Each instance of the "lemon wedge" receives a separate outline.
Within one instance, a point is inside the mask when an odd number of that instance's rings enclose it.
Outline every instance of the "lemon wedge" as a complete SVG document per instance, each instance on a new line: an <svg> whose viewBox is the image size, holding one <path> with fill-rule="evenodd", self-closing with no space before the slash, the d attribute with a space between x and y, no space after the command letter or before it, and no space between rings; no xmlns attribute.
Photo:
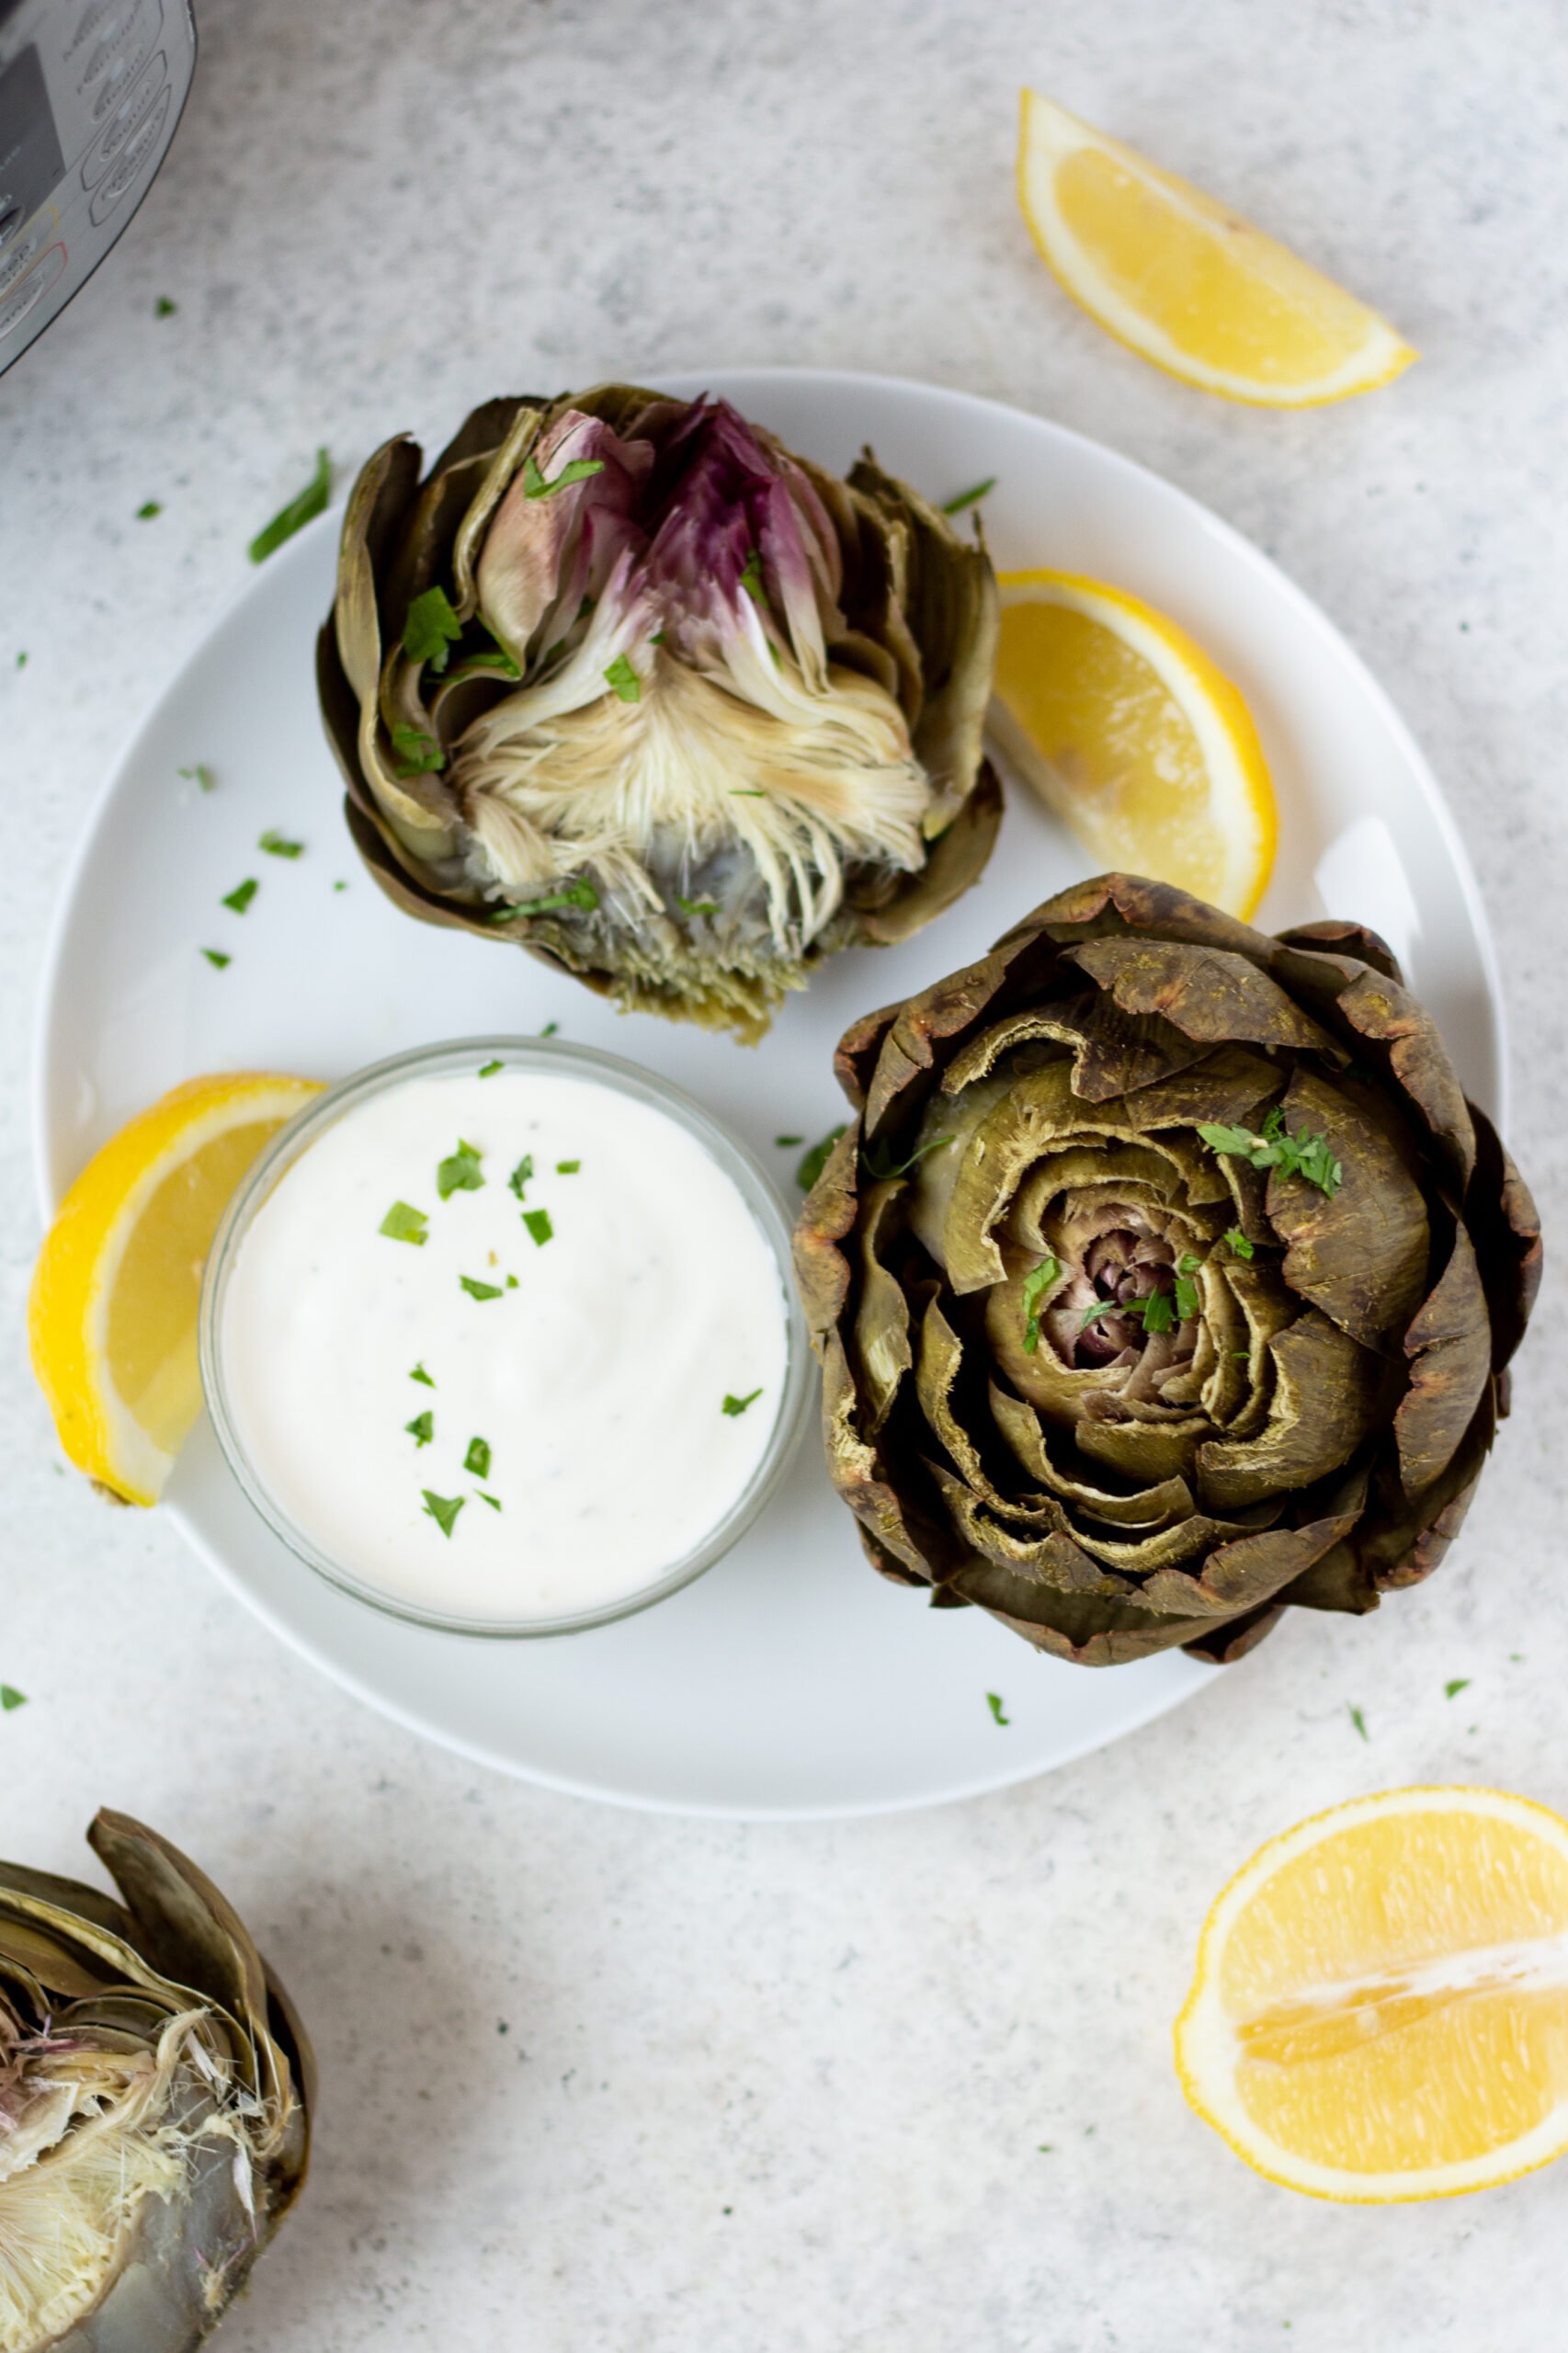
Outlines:
<svg viewBox="0 0 1568 2353"><path fill-rule="evenodd" d="M1018 200L1039 252L1071 296L1109 332L1159 367L1189 383L1239 402L1286 407L1324 404L1381 386L1395 378L1418 356L1385 320L1285 247L1201 191L1032 90L1022 93L1017 172Z"/></svg>
<svg viewBox="0 0 1568 2353"><path fill-rule="evenodd" d="M223 1210L244 1172L276 1131L320 1090L315 1083L281 1075L238 1074L198 1078L178 1086L118 1132L79 1175L62 1204L37 1261L29 1302L28 1332L33 1369L52 1412L62 1445L71 1461L127 1502L154 1504L202 1403L197 1355L197 1316L203 1267Z"/></svg>
<svg viewBox="0 0 1568 2353"><path fill-rule="evenodd" d="M1267 763L1244 699L1199 646L1165 615L1118 588L1064 573L1032 571L1001 575L1002 627L989 723L997 749L1102 864L1177 885L1244 919L1253 913L1267 888L1278 837L1277 810Z"/></svg>
<svg viewBox="0 0 1568 2353"><path fill-rule="evenodd" d="M1481 1788L1401 1789L1339 1806L1265 1844L1221 1893L1203 1929L1194 1984L1176 2029L1176 2064L1188 2101L1250 2165L1277 2182L1323 2199L1371 2203L1431 2199L1494 2186L1553 2160L1568 2147L1568 1821L1527 1799Z"/></svg>

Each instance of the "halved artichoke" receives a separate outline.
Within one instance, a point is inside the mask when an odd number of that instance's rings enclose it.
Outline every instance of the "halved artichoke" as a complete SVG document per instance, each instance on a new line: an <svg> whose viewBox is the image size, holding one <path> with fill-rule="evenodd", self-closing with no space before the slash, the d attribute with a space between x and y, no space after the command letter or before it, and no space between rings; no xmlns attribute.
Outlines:
<svg viewBox="0 0 1568 2353"><path fill-rule="evenodd" d="M0 2347L22 2353L186 2353L211 2330L300 2189L305 2175L314 2075L311 2049L288 1999L224 1898L178 1850L129 1817L100 1811L87 1836L121 1891L122 1904L89 1885L0 1863Z"/></svg>
<svg viewBox="0 0 1568 2353"><path fill-rule="evenodd" d="M829 1467L875 1566L947 1606L977 1603L1043 1650L1085 1665L1115 1664L1177 1645L1221 1661L1258 1642L1290 1605L1362 1612L1437 1565L1464 1515L1506 1398L1506 1375L1540 1279L1540 1234L1529 1196L1489 1122L1464 1097L1437 1033L1380 938L1351 923L1319 923L1269 938L1169 887L1113 873L1040 905L977 964L854 1026L840 1043L836 1068L857 1113L804 1205L795 1238L799 1283L824 1377L824 1427Z"/></svg>
<svg viewBox="0 0 1568 2353"><path fill-rule="evenodd" d="M324 722L347 782L347 821L362 856L386 893L411 914L531 948L622 1003L758 1037L785 993L837 948L904 938L959 896L984 867L1000 820L1000 788L981 747L998 630L996 584L983 547L866 454L841 482L719 401L683 402L622 384L559 399L497 399L474 412L421 483L421 449L405 436L385 444L359 473L345 516L335 608L319 641L318 676Z"/></svg>

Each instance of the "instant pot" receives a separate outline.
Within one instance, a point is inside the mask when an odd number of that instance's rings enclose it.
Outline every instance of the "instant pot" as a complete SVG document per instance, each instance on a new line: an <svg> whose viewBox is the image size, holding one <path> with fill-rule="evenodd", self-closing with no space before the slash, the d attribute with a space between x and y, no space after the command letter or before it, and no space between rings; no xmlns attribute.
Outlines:
<svg viewBox="0 0 1568 2353"><path fill-rule="evenodd" d="M107 255L138 208L173 139L193 76L197 41L189 0L0 0L0 371L4 371L59 313Z"/></svg>

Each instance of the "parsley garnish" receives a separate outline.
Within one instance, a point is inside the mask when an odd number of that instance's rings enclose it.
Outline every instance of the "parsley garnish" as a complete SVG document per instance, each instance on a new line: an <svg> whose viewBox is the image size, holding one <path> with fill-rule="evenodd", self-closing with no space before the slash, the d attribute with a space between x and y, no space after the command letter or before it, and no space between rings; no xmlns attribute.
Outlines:
<svg viewBox="0 0 1568 2353"><path fill-rule="evenodd" d="M417 1447L421 1448L432 1441L434 1431L434 1418L431 1410L426 1410L404 1426L405 1432L414 1437Z"/></svg>
<svg viewBox="0 0 1568 2353"><path fill-rule="evenodd" d="M136 509L136 519L153 519L164 511L161 502L149 499Z"/></svg>
<svg viewBox="0 0 1568 2353"><path fill-rule="evenodd" d="M1221 1239L1226 1247L1235 1256L1243 1260L1251 1261L1255 1256L1255 1245L1248 1237L1238 1229L1233 1228L1225 1232Z"/></svg>
<svg viewBox="0 0 1568 2353"><path fill-rule="evenodd" d="M439 1163L436 1174L437 1189L441 1199L448 1199L454 1191L481 1189L484 1181L481 1169L482 1154L478 1149L460 1138L455 1153Z"/></svg>
<svg viewBox="0 0 1568 2353"><path fill-rule="evenodd" d="M804 1154L796 1169L796 1182L801 1190L809 1192L820 1177L837 1142L846 1131L846 1123L839 1123Z"/></svg>
<svg viewBox="0 0 1568 2353"><path fill-rule="evenodd" d="M553 1231L550 1214L545 1209L526 1210L522 1212L523 1222L536 1245L542 1246L551 1239Z"/></svg>
<svg viewBox="0 0 1568 2353"><path fill-rule="evenodd" d="M1199 1296L1194 1278L1203 1260L1190 1253L1184 1253L1176 1262L1173 1294L1177 1323L1191 1321L1199 1314Z"/></svg>
<svg viewBox="0 0 1568 2353"><path fill-rule="evenodd" d="M573 1174L579 1173L582 1165L580 1159L560 1160L555 1165L557 1174Z"/></svg>
<svg viewBox="0 0 1568 2353"><path fill-rule="evenodd" d="M26 650L17 651L15 667L19 671L23 669L28 665L28 655Z"/></svg>
<svg viewBox="0 0 1568 2353"><path fill-rule="evenodd" d="M425 1510L438 1525L446 1538L450 1538L455 1521L463 1506L464 1498L448 1498L440 1496L428 1490L422 1490Z"/></svg>
<svg viewBox="0 0 1568 2353"><path fill-rule="evenodd" d="M524 463L524 494L528 500L549 497L572 484L590 477L604 470L605 461L598 460L576 460L569 461L557 476L548 481L543 477L534 455L530 452Z"/></svg>
<svg viewBox="0 0 1568 2353"><path fill-rule="evenodd" d="M199 790L205 793L212 791L216 786L216 776L211 767L204 763L199 763L190 767L181 767L177 772L181 779L197 781Z"/></svg>
<svg viewBox="0 0 1568 2353"><path fill-rule="evenodd" d="M520 678L522 672L517 661L501 642L491 625L476 613L475 620L493 640L493 647L488 650L483 648L470 654L465 659L464 671L493 669L510 679ZM552 647L544 658L548 661L557 649Z"/></svg>
<svg viewBox="0 0 1568 2353"><path fill-rule="evenodd" d="M154 316L160 318L170 316L176 313L177 306L173 300L165 295L161 295L155 300L154 310Z"/></svg>
<svg viewBox="0 0 1568 2353"><path fill-rule="evenodd" d="M986 1699L994 1722L999 1726L1005 1727L1010 1724L1011 1719L1005 1713L1002 1698L994 1692L987 1692Z"/></svg>
<svg viewBox="0 0 1568 2353"><path fill-rule="evenodd" d="M524 1199L526 1185L533 1178L534 1165L531 1154L524 1154L507 1178L507 1186L520 1202Z"/></svg>
<svg viewBox="0 0 1568 2353"><path fill-rule="evenodd" d="M427 1214L402 1200L397 1200L389 1211L379 1227L380 1233L394 1240L423 1246L427 1239Z"/></svg>
<svg viewBox="0 0 1568 2353"><path fill-rule="evenodd" d="M562 891L529 902L505 903L491 911L487 919L497 923L568 908L577 908L590 912L597 908L599 902L598 892L584 877Z"/></svg>
<svg viewBox="0 0 1568 2353"><path fill-rule="evenodd" d="M302 842L287 838L275 828L267 828L258 838L258 847L266 853L287 859L295 859L302 855L305 846Z"/></svg>
<svg viewBox="0 0 1568 2353"><path fill-rule="evenodd" d="M629 703L637 703L641 697L641 679L626 654L620 653L606 666L603 674L606 681L620 699Z"/></svg>
<svg viewBox="0 0 1568 2353"><path fill-rule="evenodd" d="M733 787L730 790L730 797L746 797L766 798L767 794L763 789L756 788L744 789Z"/></svg>
<svg viewBox="0 0 1568 2353"><path fill-rule="evenodd" d="M484 1438L476 1436L471 1439L464 1461L464 1470L483 1480L489 1475L493 1451Z"/></svg>
<svg viewBox="0 0 1568 2353"><path fill-rule="evenodd" d="M1080 1332L1107 1314L1125 1314L1142 1319L1146 1335L1173 1331L1180 1319L1171 1294L1157 1290L1141 1298L1129 1301L1106 1300L1085 1311L1080 1321Z"/></svg>
<svg viewBox="0 0 1568 2353"><path fill-rule="evenodd" d="M1354 1727L1364 1742L1370 1741L1363 1712L1358 1707L1352 1706L1347 1709L1349 1716Z"/></svg>
<svg viewBox="0 0 1568 2353"><path fill-rule="evenodd" d="M895 1159L891 1144L879 1138L861 1151L861 1161L865 1172L877 1181L890 1180L907 1173L926 1154L953 1141L952 1133L942 1133L919 1145L905 1159Z"/></svg>
<svg viewBox="0 0 1568 2353"><path fill-rule="evenodd" d="M987 478L944 503L940 511L947 515L952 515L961 511L983 499L995 485L996 476Z"/></svg>
<svg viewBox="0 0 1568 2353"><path fill-rule="evenodd" d="M739 586L756 602L761 604L764 599L762 561L760 551L753 548L739 576Z"/></svg>
<svg viewBox="0 0 1568 2353"><path fill-rule="evenodd" d="M722 1404L722 1411L727 1416L738 1418L763 1392L760 1386L745 1396L738 1397L732 1393L726 1393Z"/></svg>
<svg viewBox="0 0 1568 2353"><path fill-rule="evenodd" d="M314 472L305 488L270 520L249 544L248 554L253 564L261 563L328 506L332 483L332 465L325 448L318 449Z"/></svg>
<svg viewBox="0 0 1568 2353"><path fill-rule="evenodd" d="M1471 1685L1472 1678L1456 1678L1446 1682L1444 1688L1445 1697L1450 1699Z"/></svg>
<svg viewBox="0 0 1568 2353"><path fill-rule="evenodd" d="M393 762L394 771L401 779L440 770L446 766L446 754L436 739L427 733L409 724L397 724L391 731L392 745L399 757Z"/></svg>
<svg viewBox="0 0 1568 2353"><path fill-rule="evenodd" d="M28 1703L27 1696L18 1689L6 1683L0 1683L0 1711L10 1712Z"/></svg>
<svg viewBox="0 0 1568 2353"><path fill-rule="evenodd" d="M258 882L253 878L247 878L223 897L221 903L237 914L244 914L254 899L259 887Z"/></svg>
<svg viewBox="0 0 1568 2353"><path fill-rule="evenodd" d="M505 1065L500 1058L494 1058L479 1068L477 1074L480 1078L487 1078L501 1071Z"/></svg>
<svg viewBox="0 0 1568 2353"><path fill-rule="evenodd" d="M1244 1158L1256 1169L1278 1167L1284 1176L1298 1176L1333 1198L1343 1178L1342 1164L1334 1157L1326 1137L1303 1131L1292 1135L1285 1131L1283 1108L1277 1107L1267 1115L1260 1133L1232 1125L1199 1123L1198 1134L1215 1153Z"/></svg>
<svg viewBox="0 0 1568 2353"><path fill-rule="evenodd" d="M481 1490L475 1490L479 1499L499 1513L503 1507L499 1499L493 1495Z"/></svg>
<svg viewBox="0 0 1568 2353"><path fill-rule="evenodd" d="M411 1371L408 1377L412 1380L433 1389L437 1386L420 1360Z"/></svg>
<svg viewBox="0 0 1568 2353"><path fill-rule="evenodd" d="M402 641L403 653L415 664L426 664L437 674L445 671L449 664L451 645L460 639L462 626L444 589L437 584L412 600L406 614Z"/></svg>
<svg viewBox="0 0 1568 2353"><path fill-rule="evenodd" d="M214 968L222 970L230 964L232 958L228 953L206 948L202 948L199 952Z"/></svg>
<svg viewBox="0 0 1568 2353"><path fill-rule="evenodd" d="M692 900L677 894L676 903L680 909L688 915L712 915L721 912L719 903L710 899Z"/></svg>
<svg viewBox="0 0 1568 2353"><path fill-rule="evenodd" d="M778 1134L774 1137L775 1147L785 1149L794 1148L802 1144L806 1139L801 1134Z"/></svg>
<svg viewBox="0 0 1568 2353"><path fill-rule="evenodd" d="M504 1287L488 1284L468 1277L460 1277L460 1287L475 1301L486 1301L497 1299L504 1295Z"/></svg>
<svg viewBox="0 0 1568 2353"><path fill-rule="evenodd" d="M1023 1346L1026 1353L1034 1354L1038 1350L1040 1330L1039 1305L1042 1293L1057 1280L1062 1271L1061 1264L1053 1255L1047 1255L1025 1279L1022 1288L1021 1301L1025 1316Z"/></svg>
<svg viewBox="0 0 1568 2353"><path fill-rule="evenodd" d="M538 1034L540 1039L547 1039L556 1034L560 1026L558 1021L551 1020L544 1025Z"/></svg>

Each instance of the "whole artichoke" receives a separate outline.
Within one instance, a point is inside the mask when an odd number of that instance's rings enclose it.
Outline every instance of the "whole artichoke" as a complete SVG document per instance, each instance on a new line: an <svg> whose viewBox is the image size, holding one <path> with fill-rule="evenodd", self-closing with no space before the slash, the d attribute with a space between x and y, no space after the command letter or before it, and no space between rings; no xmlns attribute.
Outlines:
<svg viewBox="0 0 1568 2353"><path fill-rule="evenodd" d="M420 449L405 436L384 445L359 473L346 513L335 612L320 639L318 674L324 721L348 784L347 820L362 856L387 893L408 913L531 948L631 1006L760 1036L786 990L802 986L812 964L845 945L903 939L949 904L983 868L1000 820L1000 788L981 747L997 635L997 591L987 556L918 494L863 457L845 481L798 457L722 400L687 402L614 384L566 398L495 400L473 413L422 483Z"/></svg>
<svg viewBox="0 0 1568 2353"><path fill-rule="evenodd" d="M186 2353L210 2333L296 2195L306 2173L313 2066L309 2045L287 1998L224 1898L182 1854L126 1816L100 1811L87 1836L121 1891L123 1904L88 1885L0 1863L0 2347L22 2353Z"/></svg>
<svg viewBox="0 0 1568 2353"><path fill-rule="evenodd" d="M1349 923L1322 922L1269 938L1176 890L1117 873L1075 886L1035 910L981 962L851 1028L838 1049L837 1072L858 1113L804 1205L795 1240L799 1281L824 1376L824 1430L830 1469L875 1566L947 1606L977 1603L1042 1649L1084 1665L1112 1665L1177 1645L1215 1661L1234 1658L1262 1637L1289 1604L1360 1612L1435 1568L1462 1518L1506 1401L1506 1373L1540 1279L1540 1238L1530 1198L1488 1120L1466 1100L1437 1034L1377 936Z"/></svg>

